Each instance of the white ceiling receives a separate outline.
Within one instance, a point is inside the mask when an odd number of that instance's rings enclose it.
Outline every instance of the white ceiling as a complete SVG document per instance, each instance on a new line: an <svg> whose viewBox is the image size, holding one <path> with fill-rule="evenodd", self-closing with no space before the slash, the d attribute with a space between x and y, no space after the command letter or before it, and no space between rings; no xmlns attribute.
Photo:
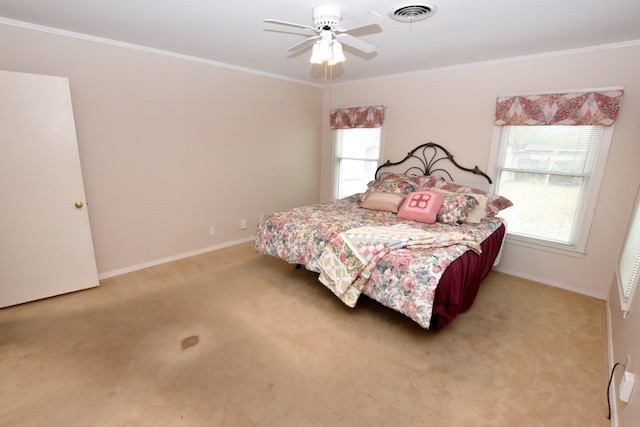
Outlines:
<svg viewBox="0 0 640 427"><path fill-rule="evenodd" d="M388 11L395 5L413 3L402 0L330 0L326 3L342 6L344 21L372 10L382 15L381 31L361 35L362 39L378 45L378 54L364 55L345 46L346 61L333 67L333 82L344 82L514 57L534 55L614 44L640 44L640 0L430 0L438 12L426 20L410 24L397 22L389 18ZM263 23L263 19L270 18L311 25L313 7L325 3L321 0L255 0L233 1L203 0L1 0L0 8L0 22L19 24L23 22L162 50L321 85L326 83L324 66L309 64L310 49L293 55L285 49L303 40L305 32L294 28Z"/></svg>

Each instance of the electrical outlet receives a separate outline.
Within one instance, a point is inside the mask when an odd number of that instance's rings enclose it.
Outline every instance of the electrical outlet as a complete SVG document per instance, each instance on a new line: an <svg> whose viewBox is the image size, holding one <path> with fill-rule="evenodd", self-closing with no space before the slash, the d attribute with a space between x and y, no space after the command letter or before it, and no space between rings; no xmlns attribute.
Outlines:
<svg viewBox="0 0 640 427"><path fill-rule="evenodd" d="M628 403L635 383L635 376L632 372L625 371L621 382L619 388L619 398L624 402Z"/></svg>
<svg viewBox="0 0 640 427"><path fill-rule="evenodd" d="M630 369L631 357L628 353L626 362L625 367L625 371Z"/></svg>
<svg viewBox="0 0 640 427"><path fill-rule="evenodd" d="M209 229L209 233L211 236L215 235L215 228L214 226L210 226Z"/></svg>
<svg viewBox="0 0 640 427"><path fill-rule="evenodd" d="M247 223L245 219L241 219L240 222L240 229L243 230L247 228Z"/></svg>

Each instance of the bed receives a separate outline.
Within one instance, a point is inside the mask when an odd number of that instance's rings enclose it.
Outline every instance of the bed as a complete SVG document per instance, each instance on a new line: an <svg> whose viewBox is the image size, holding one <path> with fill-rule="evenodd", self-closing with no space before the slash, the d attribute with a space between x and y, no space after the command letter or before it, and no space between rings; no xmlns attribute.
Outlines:
<svg viewBox="0 0 640 427"><path fill-rule="evenodd" d="M365 192L333 201L305 206L266 215L259 222L255 237L256 252L280 258L287 262L317 273L319 281L350 307L355 307L359 298L363 295L405 315L425 329L441 329L472 306L482 281L499 260L506 231L506 224L497 214L511 205L510 201L489 191L492 179L477 167L467 168L458 164L451 153L441 145L430 142L412 149L403 160L396 162L388 161L379 167ZM460 180L453 182L452 174L469 173L471 178L484 180L484 184L462 184Z"/></svg>

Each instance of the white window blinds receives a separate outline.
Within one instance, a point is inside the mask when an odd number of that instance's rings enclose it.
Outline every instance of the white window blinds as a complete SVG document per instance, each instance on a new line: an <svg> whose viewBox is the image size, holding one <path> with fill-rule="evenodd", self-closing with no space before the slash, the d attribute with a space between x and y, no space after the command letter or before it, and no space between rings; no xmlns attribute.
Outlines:
<svg viewBox="0 0 640 427"><path fill-rule="evenodd" d="M368 182L375 178L375 172L379 163L381 139L381 127L374 128L364 128L338 129L334 130L336 153L336 186L335 197L339 199L347 196L366 191Z"/></svg>
<svg viewBox="0 0 640 427"><path fill-rule="evenodd" d="M637 197L633 214L626 239L623 247L617 270L617 279L619 287L619 292L621 300L621 305L625 318L629 309L634 291L638 284L640 265L640 192Z"/></svg>
<svg viewBox="0 0 640 427"><path fill-rule="evenodd" d="M540 239L556 244L569 246L580 250L579 237L588 204L593 175L602 139L604 128L600 126L504 126L501 131L496 166L496 191L513 202L514 206L500 214L508 221L510 234L527 238Z"/></svg>

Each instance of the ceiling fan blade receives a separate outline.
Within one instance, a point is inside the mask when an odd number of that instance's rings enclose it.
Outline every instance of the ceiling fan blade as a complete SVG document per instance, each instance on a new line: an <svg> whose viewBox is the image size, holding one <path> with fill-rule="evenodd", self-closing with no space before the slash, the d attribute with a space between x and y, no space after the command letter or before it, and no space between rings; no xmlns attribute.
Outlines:
<svg viewBox="0 0 640 427"><path fill-rule="evenodd" d="M321 37L319 36L314 36L306 39L288 48L287 51L294 51L302 49L312 44L318 39Z"/></svg>
<svg viewBox="0 0 640 427"><path fill-rule="evenodd" d="M373 44L355 37L348 34L343 33L336 35L336 39L342 43L353 48L366 53L372 53L377 51L377 46Z"/></svg>
<svg viewBox="0 0 640 427"><path fill-rule="evenodd" d="M372 25L379 25L382 21L382 16L376 12L370 11L358 16L341 22L335 30L336 31L341 33L351 31L359 28L366 27Z"/></svg>
<svg viewBox="0 0 640 427"><path fill-rule="evenodd" d="M300 28L311 31L316 32L316 29L310 26L306 25L300 24L284 21L273 19L264 19L263 22L290 26Z"/></svg>

